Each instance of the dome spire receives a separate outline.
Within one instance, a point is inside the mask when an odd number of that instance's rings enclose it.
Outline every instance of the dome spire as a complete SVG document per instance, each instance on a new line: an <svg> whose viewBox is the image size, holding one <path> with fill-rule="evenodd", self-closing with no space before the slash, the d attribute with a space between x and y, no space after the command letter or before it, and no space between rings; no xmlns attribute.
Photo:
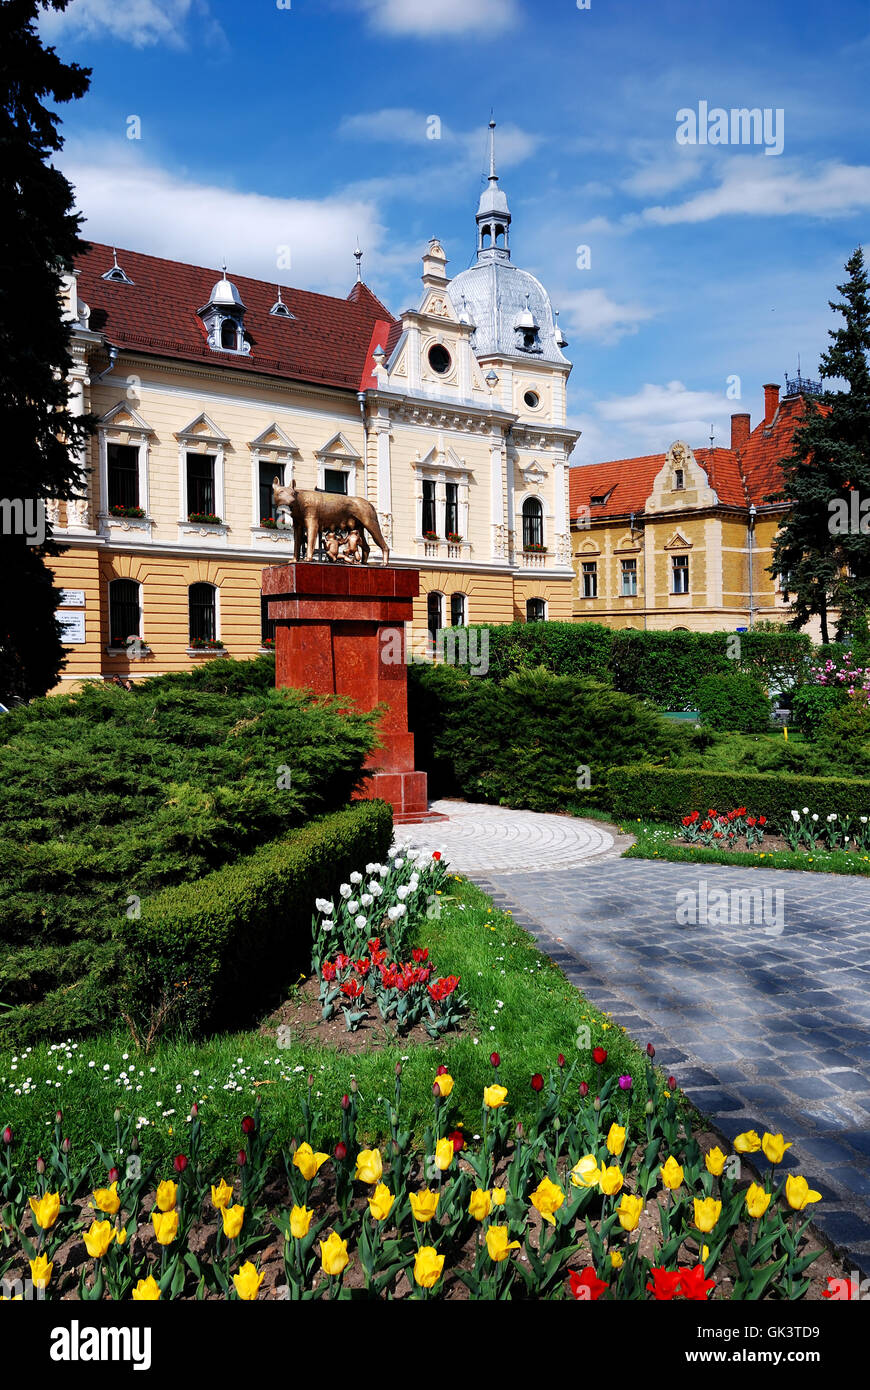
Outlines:
<svg viewBox="0 0 870 1390"><path fill-rule="evenodd" d="M511 217L506 196L499 186L495 165L495 136L496 122L492 117L489 123L490 139L490 151L488 183L481 196L476 217L478 231L477 238L477 253L478 261L510 260L509 235Z"/></svg>

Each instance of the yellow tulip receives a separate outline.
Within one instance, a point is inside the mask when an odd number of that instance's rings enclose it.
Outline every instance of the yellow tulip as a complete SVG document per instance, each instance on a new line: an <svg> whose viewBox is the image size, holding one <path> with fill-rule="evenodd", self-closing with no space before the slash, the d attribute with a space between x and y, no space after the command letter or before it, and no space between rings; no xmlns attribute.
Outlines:
<svg viewBox="0 0 870 1390"><path fill-rule="evenodd" d="M801 1211L809 1204L822 1200L822 1194L809 1188L808 1182L803 1176L789 1175L786 1180L785 1193L788 1204L796 1211Z"/></svg>
<svg viewBox="0 0 870 1390"><path fill-rule="evenodd" d="M574 1186L591 1188L599 1185L603 1168L599 1166L593 1155L587 1155L580 1158L571 1171L571 1179Z"/></svg>
<svg viewBox="0 0 870 1390"><path fill-rule="evenodd" d="M773 1134L765 1132L761 1142L764 1154L772 1165L780 1164L787 1148L791 1147L793 1143L784 1141L784 1137L781 1133Z"/></svg>
<svg viewBox="0 0 870 1390"><path fill-rule="evenodd" d="M502 1188L494 1187L491 1190L491 1198L493 1206L501 1206L505 1205L507 1196L506 1189Z"/></svg>
<svg viewBox="0 0 870 1390"><path fill-rule="evenodd" d="M175 1208L177 1200L177 1184L173 1181L169 1180L165 1180L158 1185L156 1197L156 1204L159 1211L165 1213L169 1212Z"/></svg>
<svg viewBox="0 0 870 1390"><path fill-rule="evenodd" d="M374 1220L381 1222L387 1220L396 1198L385 1184L381 1183L376 1186L373 1196L368 1201L369 1209Z"/></svg>
<svg viewBox="0 0 870 1390"><path fill-rule="evenodd" d="M623 1176L618 1166L612 1165L606 1168L602 1168L600 1179L600 1189L606 1195L616 1195L621 1191L623 1184Z"/></svg>
<svg viewBox="0 0 870 1390"><path fill-rule="evenodd" d="M447 1072L436 1076L434 1084L438 1087L441 1097L445 1098L449 1096L454 1086L454 1080Z"/></svg>
<svg viewBox="0 0 870 1390"><path fill-rule="evenodd" d="M219 1185L211 1185L211 1197L212 1203L216 1210L223 1211L231 1202L233 1195L233 1188L225 1180L221 1179Z"/></svg>
<svg viewBox="0 0 870 1390"><path fill-rule="evenodd" d="M36 1224L43 1230L50 1230L58 1219L60 1208L59 1193L47 1193L39 1198L29 1197L29 1204Z"/></svg>
<svg viewBox="0 0 870 1390"><path fill-rule="evenodd" d="M749 1216L757 1219L763 1216L771 1202L771 1194L767 1193L760 1185L753 1183L746 1192L746 1205Z"/></svg>
<svg viewBox="0 0 870 1390"><path fill-rule="evenodd" d="M122 1227L116 1230L115 1236L116 1244L119 1246L123 1246L126 1242L128 1234L126 1228Z"/></svg>
<svg viewBox="0 0 870 1390"><path fill-rule="evenodd" d="M110 1187L105 1189L97 1189L93 1191L94 1203L98 1210L108 1215L116 1215L120 1208L120 1200L117 1189L117 1181L112 1183Z"/></svg>
<svg viewBox="0 0 870 1390"><path fill-rule="evenodd" d="M542 1218L555 1226L555 1212L564 1204L564 1194L559 1186L546 1177L544 1177L531 1197L531 1203L540 1214Z"/></svg>
<svg viewBox="0 0 870 1390"><path fill-rule="evenodd" d="M492 1225L486 1231L486 1244L490 1259L499 1264L507 1258L510 1250L520 1248L520 1241L508 1241L508 1230L506 1226Z"/></svg>
<svg viewBox="0 0 870 1390"><path fill-rule="evenodd" d="M497 1108L505 1103L507 1096L507 1089L497 1084L493 1084L484 1088L484 1102L487 1107L493 1109Z"/></svg>
<svg viewBox="0 0 870 1390"><path fill-rule="evenodd" d="M161 1293L158 1285L155 1279L150 1274L147 1278L141 1279L138 1282L132 1289L132 1297L133 1301L158 1301L161 1297Z"/></svg>
<svg viewBox="0 0 870 1390"><path fill-rule="evenodd" d="M663 1185L669 1190L673 1191L682 1184L684 1176L684 1171L681 1165L675 1160L673 1156L669 1156L666 1162L660 1170L660 1174Z"/></svg>
<svg viewBox="0 0 870 1390"><path fill-rule="evenodd" d="M241 1231L245 1214L245 1207L237 1204L230 1207L224 1208L222 1212L223 1232L228 1239L237 1239Z"/></svg>
<svg viewBox="0 0 870 1390"><path fill-rule="evenodd" d="M417 1221L428 1222L435 1216L440 1194L427 1188L418 1193L409 1193L409 1200L413 1216Z"/></svg>
<svg viewBox="0 0 870 1390"><path fill-rule="evenodd" d="M102 1221L93 1221L89 1230L84 1233L84 1242L89 1255L95 1259L103 1257L106 1253L111 1243L114 1233L112 1226L108 1220Z"/></svg>
<svg viewBox="0 0 870 1390"><path fill-rule="evenodd" d="M383 1166L380 1152L376 1149L363 1149L358 1155L356 1161L356 1179L366 1184L378 1184L383 1176Z"/></svg>
<svg viewBox="0 0 870 1390"><path fill-rule="evenodd" d="M445 1171L451 1164L455 1155L455 1150L452 1141L446 1138L438 1141L436 1145L434 1160L436 1165L441 1171Z"/></svg>
<svg viewBox="0 0 870 1390"><path fill-rule="evenodd" d="M611 1126L607 1136L606 1145L609 1152L615 1157L620 1156L625 1145L626 1137L626 1129L614 1122Z"/></svg>
<svg viewBox="0 0 870 1390"><path fill-rule="evenodd" d="M169 1245L175 1240L178 1232L178 1214L176 1210L163 1213L153 1210L151 1214L157 1240L160 1245Z"/></svg>
<svg viewBox="0 0 870 1390"><path fill-rule="evenodd" d="M717 1201L711 1197L707 1197L702 1200L696 1197L694 1201L694 1208L695 1226L702 1233L710 1233L717 1223L721 1214L722 1206L721 1201Z"/></svg>
<svg viewBox="0 0 870 1390"><path fill-rule="evenodd" d="M320 1168L329 1158L328 1154L313 1151L307 1142L300 1145L297 1149L293 1159L294 1166L299 1170L306 1181L311 1181L317 1174Z"/></svg>
<svg viewBox="0 0 870 1390"><path fill-rule="evenodd" d="M718 1177L722 1175L726 1161L726 1156L718 1146L710 1150L705 1156L705 1165L708 1172L712 1175Z"/></svg>
<svg viewBox="0 0 870 1390"><path fill-rule="evenodd" d="M625 1231L630 1232L636 1229L644 1206L643 1197L623 1193L617 1212L620 1225Z"/></svg>
<svg viewBox="0 0 870 1390"><path fill-rule="evenodd" d="M622 1253L616 1249L610 1252L611 1269L617 1270L622 1267L624 1260Z"/></svg>
<svg viewBox="0 0 870 1390"><path fill-rule="evenodd" d="M331 1232L326 1242L319 1241L321 1256L321 1266L324 1273L334 1277L340 1275L349 1263L346 1241L341 1239L335 1232Z"/></svg>
<svg viewBox="0 0 870 1390"><path fill-rule="evenodd" d="M290 1223L291 1235L297 1239L301 1239L307 1236L314 1213L304 1206L293 1205L290 1215Z"/></svg>
<svg viewBox="0 0 870 1390"><path fill-rule="evenodd" d="M758 1151L761 1147L762 1141L755 1130L750 1130L737 1136L734 1141L734 1146L738 1153L750 1154Z"/></svg>
<svg viewBox="0 0 870 1390"><path fill-rule="evenodd" d="M468 1210L474 1219L481 1222L489 1215L492 1203L490 1190L474 1189L471 1194Z"/></svg>
<svg viewBox="0 0 870 1390"><path fill-rule="evenodd" d="M246 1301L253 1301L257 1298L260 1286L265 1276L265 1271L259 1272L251 1261L247 1261L232 1278L239 1299Z"/></svg>
<svg viewBox="0 0 870 1390"><path fill-rule="evenodd" d="M426 1289L431 1289L440 1277L442 1272L445 1259L445 1255L438 1255L434 1247L425 1246L419 1248L415 1256L414 1277L416 1283Z"/></svg>
<svg viewBox="0 0 870 1390"><path fill-rule="evenodd" d="M31 1279L35 1288L47 1288L52 1276L53 1268L53 1262L49 1262L45 1254L40 1254L34 1259L30 1261Z"/></svg>

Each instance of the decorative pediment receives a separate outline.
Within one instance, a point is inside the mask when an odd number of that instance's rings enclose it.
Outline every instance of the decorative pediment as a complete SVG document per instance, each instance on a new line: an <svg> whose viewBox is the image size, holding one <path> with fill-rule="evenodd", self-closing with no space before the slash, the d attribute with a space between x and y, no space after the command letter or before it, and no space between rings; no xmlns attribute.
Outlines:
<svg viewBox="0 0 870 1390"><path fill-rule="evenodd" d="M419 451L412 465L416 468L423 469L427 468L466 474L471 472L466 460L457 455L453 448L449 446L445 452L443 444L440 443L432 446L425 456L421 458Z"/></svg>
<svg viewBox="0 0 870 1390"><path fill-rule="evenodd" d="M419 313L448 320L452 322L458 322L457 316L450 300L446 292L438 290L431 290L424 296Z"/></svg>
<svg viewBox="0 0 870 1390"><path fill-rule="evenodd" d="M703 467L698 463L692 450L684 441L676 440L663 455L662 466L655 478L644 508L647 512L659 512L673 510L690 510L713 506L718 503L718 498Z"/></svg>
<svg viewBox="0 0 870 1390"><path fill-rule="evenodd" d="M693 549L691 541L686 538L677 530L670 539L665 544L663 548L668 551L673 550Z"/></svg>
<svg viewBox="0 0 870 1390"><path fill-rule="evenodd" d="M124 401L118 403L107 412L99 421L100 427L117 431L146 434L153 434L154 430L143 418Z"/></svg>
<svg viewBox="0 0 870 1390"><path fill-rule="evenodd" d="M299 455L300 451L298 447L277 423L273 422L254 439L249 442L249 448L256 453L270 453L284 458L294 455Z"/></svg>
<svg viewBox="0 0 870 1390"><path fill-rule="evenodd" d="M538 460L533 460L525 465L518 465L526 488L539 488L547 478L547 471Z"/></svg>
<svg viewBox="0 0 870 1390"><path fill-rule="evenodd" d="M600 547L591 536L580 544L577 551L578 555L590 557L600 555L601 551Z"/></svg>
<svg viewBox="0 0 870 1390"><path fill-rule="evenodd" d="M188 444L200 443L210 445L227 446L230 442L229 437L203 412L175 435L178 440Z"/></svg>
<svg viewBox="0 0 870 1390"><path fill-rule="evenodd" d="M614 547L615 551L619 552L623 551L638 552L642 549L642 543L639 533L630 531L623 534L617 541Z"/></svg>
<svg viewBox="0 0 870 1390"><path fill-rule="evenodd" d="M349 462L360 462L361 458L358 452L342 433L338 432L323 446L316 452L315 457L319 459L339 459Z"/></svg>

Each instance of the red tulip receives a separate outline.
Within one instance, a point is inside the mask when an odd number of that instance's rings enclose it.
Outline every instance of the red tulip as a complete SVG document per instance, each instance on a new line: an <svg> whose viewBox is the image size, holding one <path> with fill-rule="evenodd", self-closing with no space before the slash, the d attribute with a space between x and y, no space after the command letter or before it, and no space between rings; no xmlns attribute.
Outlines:
<svg viewBox="0 0 870 1390"><path fill-rule="evenodd" d="M242 1168L247 1162L247 1156L244 1150L240 1150L237 1155L237 1165Z"/></svg>
<svg viewBox="0 0 870 1390"><path fill-rule="evenodd" d="M655 1055L655 1049L652 1043L647 1043L646 1049L648 1056L652 1059Z"/></svg>
<svg viewBox="0 0 870 1390"><path fill-rule="evenodd" d="M186 1169L188 1165L188 1158L183 1154L178 1154L173 1161L174 1170L181 1175Z"/></svg>
<svg viewBox="0 0 870 1390"><path fill-rule="evenodd" d="M347 1156L347 1149L345 1144L341 1140L335 1147L334 1152L335 1159L342 1162Z"/></svg>
<svg viewBox="0 0 870 1390"><path fill-rule="evenodd" d="M251 1116L247 1116L242 1119L241 1126L242 1131L245 1135L249 1135L255 1132L256 1126L255 1120Z"/></svg>
<svg viewBox="0 0 870 1390"><path fill-rule="evenodd" d="M350 1108L350 1100L349 1096L346 1092L342 1098L341 1103L342 1109L346 1111Z"/></svg>
<svg viewBox="0 0 870 1390"><path fill-rule="evenodd" d="M46 1169L45 1161L43 1157L39 1156L36 1161L36 1172L41 1175L45 1173Z"/></svg>
<svg viewBox="0 0 870 1390"><path fill-rule="evenodd" d="M581 1098L585 1098L589 1092L589 1086L585 1081L579 1084L579 1093Z"/></svg>
<svg viewBox="0 0 870 1390"><path fill-rule="evenodd" d="M4 1129L2 1134L3 1142L8 1145L11 1144L13 1137L13 1132L11 1126L7 1125Z"/></svg>
<svg viewBox="0 0 870 1390"><path fill-rule="evenodd" d="M498 1052L493 1052L490 1057L491 1064L496 1068L500 1065L500 1056Z"/></svg>
<svg viewBox="0 0 870 1390"><path fill-rule="evenodd" d="M677 1089L677 1082L675 1076L668 1076L668 1089L672 1091Z"/></svg>
<svg viewBox="0 0 870 1390"><path fill-rule="evenodd" d="M109 1185L119 1180L119 1171L117 1167L113 1167L109 1169L108 1178Z"/></svg>
<svg viewBox="0 0 870 1390"><path fill-rule="evenodd" d="M558 1056L557 1061L560 1068L564 1068L565 1064L565 1055L560 1053Z"/></svg>
<svg viewBox="0 0 870 1390"><path fill-rule="evenodd" d="M603 1065L606 1061L608 1053L601 1045L594 1048L592 1055L594 1062L599 1065Z"/></svg>
<svg viewBox="0 0 870 1390"><path fill-rule="evenodd" d="M569 1288L574 1298L579 1301L597 1301L601 1295L609 1286L606 1282L598 1279L593 1266L588 1266L581 1272L569 1271Z"/></svg>
<svg viewBox="0 0 870 1390"><path fill-rule="evenodd" d="M464 1146L465 1140L460 1130L454 1130L448 1137L453 1145L454 1151L455 1153L460 1151Z"/></svg>
<svg viewBox="0 0 870 1390"><path fill-rule="evenodd" d="M436 862L441 860L442 855L439 851L435 851L432 853L432 857Z"/></svg>
<svg viewBox="0 0 870 1390"><path fill-rule="evenodd" d="M535 1074L531 1079L531 1087L536 1092L540 1092L544 1084L544 1080L542 1074Z"/></svg>

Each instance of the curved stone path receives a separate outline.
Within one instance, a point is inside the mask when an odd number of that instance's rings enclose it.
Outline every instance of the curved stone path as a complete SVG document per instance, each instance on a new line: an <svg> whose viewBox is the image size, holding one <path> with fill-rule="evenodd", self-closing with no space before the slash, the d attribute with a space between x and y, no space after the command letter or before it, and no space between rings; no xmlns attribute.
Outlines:
<svg viewBox="0 0 870 1390"><path fill-rule="evenodd" d="M451 867L476 882L525 929L591 1002L611 1015L641 1046L654 1042L657 1062L673 1073L690 1099L728 1139L750 1128L780 1132L793 1141L781 1169L804 1174L825 1200L812 1214L815 1222L841 1252L848 1270L870 1275L870 886L865 878L820 873L620 858L631 838L590 821L442 800L432 806L449 820L399 828L396 838L442 850ZM689 923L681 905L688 890L705 906L723 888L731 904L726 924L700 910ZM745 915L741 895L751 908L754 893L762 910Z"/></svg>
<svg viewBox="0 0 870 1390"><path fill-rule="evenodd" d="M482 873L519 874L537 870L571 869L587 859L620 853L631 841L631 837L619 835L615 828L565 815L536 813L495 806L445 799L431 803L432 810L448 817L446 821L399 826L396 839L418 846L438 848L456 872L471 876Z"/></svg>

